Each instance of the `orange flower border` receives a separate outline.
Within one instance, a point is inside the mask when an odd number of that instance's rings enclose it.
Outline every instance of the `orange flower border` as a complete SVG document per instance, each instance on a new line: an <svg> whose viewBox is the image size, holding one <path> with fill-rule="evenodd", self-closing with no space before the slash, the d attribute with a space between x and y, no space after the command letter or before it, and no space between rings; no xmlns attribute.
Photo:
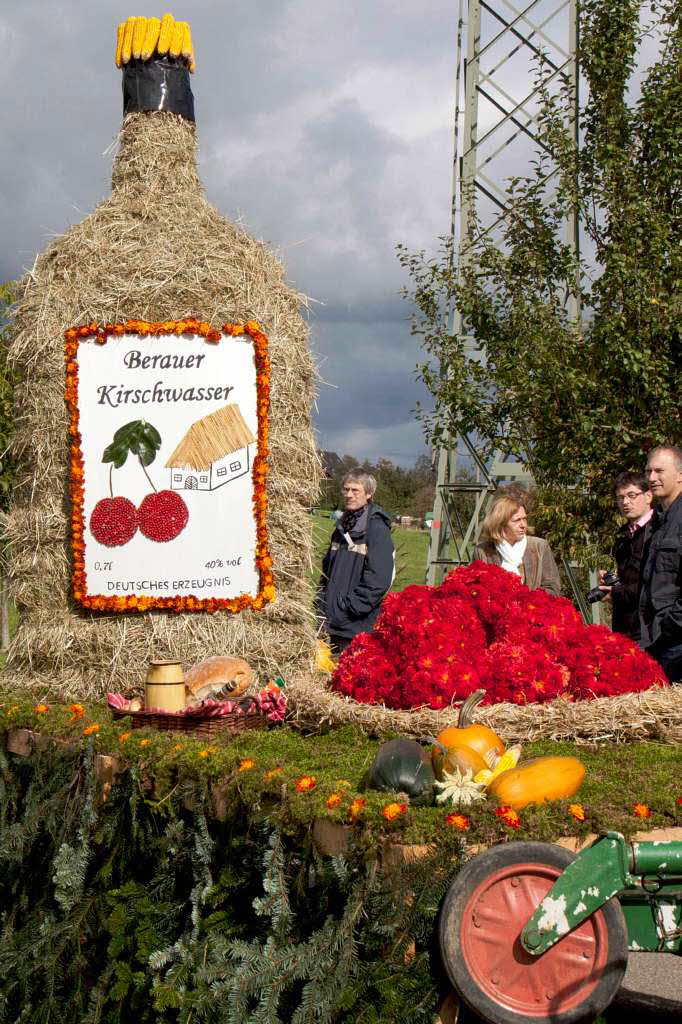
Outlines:
<svg viewBox="0 0 682 1024"><path fill-rule="evenodd" d="M272 560L269 550L266 521L267 500L266 495L270 389L270 362L268 354L268 339L256 321L223 325L222 332L212 327L209 322L189 318L184 320L155 322L136 320L102 325L94 322L78 327L71 327L64 332L66 373L65 397L69 413L71 522L72 526L72 586L74 599L86 608L101 611L144 611L155 608L181 612L197 611L237 613L247 609L260 609L274 600L275 594ZM94 339L97 344L105 344L110 337L119 337L125 334L134 334L140 337L169 335L203 337L208 344L220 343L225 335L236 337L247 335L253 343L256 371L258 438L252 473L253 483L253 508L256 525L256 566L259 572L259 589L255 597L245 594L229 599L201 599L193 596L153 597L131 595L110 597L90 596L86 593L83 498L84 494L84 468L79 427L77 352L81 340Z"/></svg>

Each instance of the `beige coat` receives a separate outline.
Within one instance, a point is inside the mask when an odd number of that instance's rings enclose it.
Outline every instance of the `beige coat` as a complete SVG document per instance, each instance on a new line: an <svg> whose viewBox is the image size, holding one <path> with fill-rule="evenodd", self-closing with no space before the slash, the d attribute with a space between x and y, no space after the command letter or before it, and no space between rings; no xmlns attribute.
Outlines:
<svg viewBox="0 0 682 1024"><path fill-rule="evenodd" d="M561 596L561 586L559 570L547 541L533 536L527 536L527 545L522 564L522 578L531 591L540 588L551 594ZM480 560L484 562L500 565L502 560L493 542L488 541L475 546L473 560Z"/></svg>

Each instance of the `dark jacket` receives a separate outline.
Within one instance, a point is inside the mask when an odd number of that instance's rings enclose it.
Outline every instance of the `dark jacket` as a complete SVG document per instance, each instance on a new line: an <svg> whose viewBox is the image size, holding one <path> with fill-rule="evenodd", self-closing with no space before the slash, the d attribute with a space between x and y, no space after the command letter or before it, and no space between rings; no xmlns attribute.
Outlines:
<svg viewBox="0 0 682 1024"><path fill-rule="evenodd" d="M613 550L613 557L618 571L618 583L611 589L612 607L612 626L613 630L626 635L638 642L640 637L639 600L641 585L641 574L648 552L653 522L653 518L632 533L628 523L620 527L616 534Z"/></svg>
<svg viewBox="0 0 682 1024"><path fill-rule="evenodd" d="M658 647L666 649L682 642L682 494L665 510L657 510L654 517L648 555L642 570L642 586L640 597L641 646L646 649L658 641Z"/></svg>
<svg viewBox="0 0 682 1024"><path fill-rule="evenodd" d="M561 596L561 585L559 571L548 543L543 539L528 535L527 544L522 563L523 571L522 580L532 590L540 588L555 596ZM473 558L492 564L501 565L502 560L493 541L487 541L475 546Z"/></svg>
<svg viewBox="0 0 682 1024"><path fill-rule="evenodd" d="M337 523L323 562L323 571L317 605L330 635L348 638L371 630L378 616L382 600L391 585L394 572L394 548L390 528L390 520L382 509L370 501L350 534L344 534L341 523Z"/></svg>

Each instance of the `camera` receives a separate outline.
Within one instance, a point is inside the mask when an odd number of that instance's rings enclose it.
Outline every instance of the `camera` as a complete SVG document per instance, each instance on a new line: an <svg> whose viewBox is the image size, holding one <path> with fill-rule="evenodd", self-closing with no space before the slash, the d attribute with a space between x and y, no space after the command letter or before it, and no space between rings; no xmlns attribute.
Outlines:
<svg viewBox="0 0 682 1024"><path fill-rule="evenodd" d="M586 595L587 602L591 604L604 600L606 594L597 587L590 589ZM618 581L618 577L617 572L613 570L609 570L605 575L603 580L600 586L613 587Z"/></svg>

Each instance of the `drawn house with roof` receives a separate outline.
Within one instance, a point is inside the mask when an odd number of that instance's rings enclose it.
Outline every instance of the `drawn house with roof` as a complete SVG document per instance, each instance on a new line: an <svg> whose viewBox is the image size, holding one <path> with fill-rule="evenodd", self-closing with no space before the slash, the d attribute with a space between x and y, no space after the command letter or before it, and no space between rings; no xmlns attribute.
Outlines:
<svg viewBox="0 0 682 1024"><path fill-rule="evenodd" d="M229 404L193 423L166 462L171 478L171 490L201 490L212 491L248 473L251 467L257 440L245 421L237 404Z"/></svg>

